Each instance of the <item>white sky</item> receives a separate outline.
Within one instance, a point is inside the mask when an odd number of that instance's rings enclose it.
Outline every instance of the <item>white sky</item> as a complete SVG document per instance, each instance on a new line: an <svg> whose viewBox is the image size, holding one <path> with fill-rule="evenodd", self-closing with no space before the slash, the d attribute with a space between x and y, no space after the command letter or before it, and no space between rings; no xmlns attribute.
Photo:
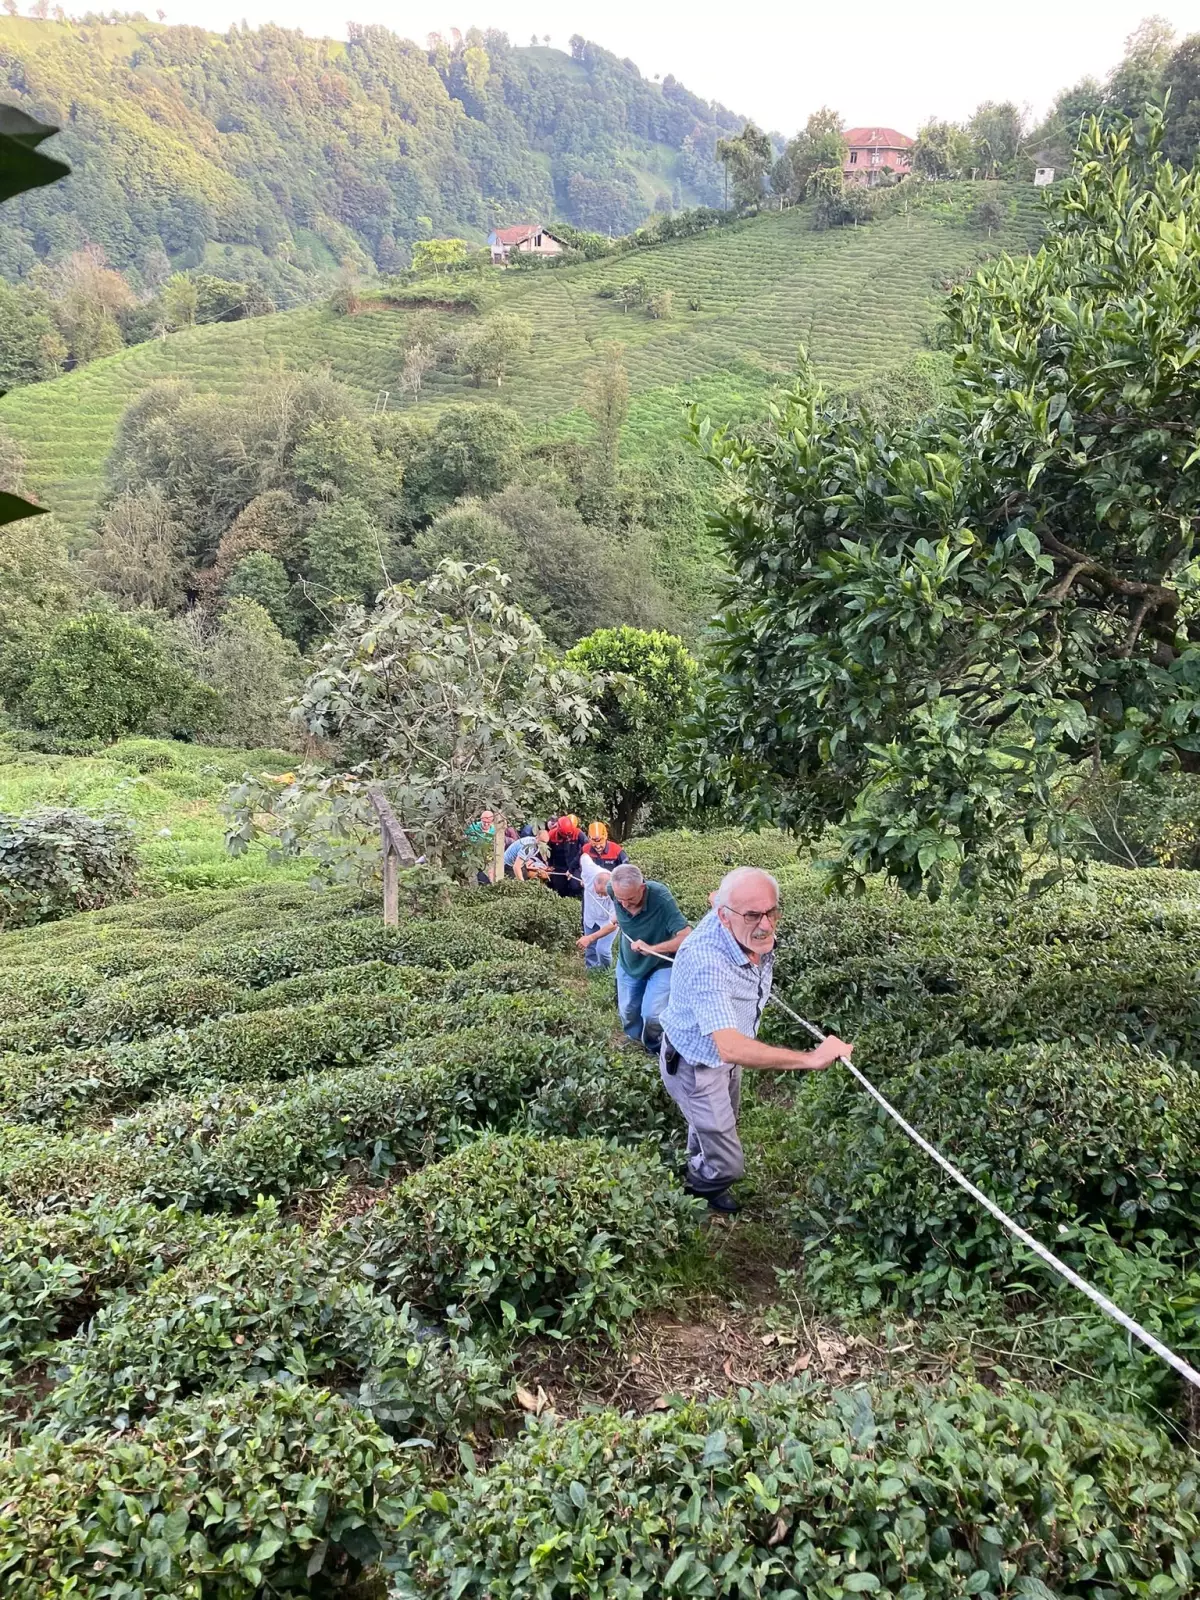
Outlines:
<svg viewBox="0 0 1200 1600"><path fill-rule="evenodd" d="M344 37L346 21L382 23L401 35L423 42L430 31L475 25L501 28L519 45L547 33L560 49L576 31L637 64L645 75L673 73L687 88L788 135L796 130L814 107L826 103L840 111L848 125L885 124L913 134L928 114L963 118L983 99L1012 99L1040 116L1060 88L1089 74L1100 77L1121 57L1125 38L1150 11L1166 17L1180 35L1200 30L1200 0L1009 0L1000 5L971 0L853 0L846 4L796 0L752 0L716 5L713 0L606 0L599 6L578 0L474 0L458 11L453 0L411 0L399 6L380 0L342 0L337 10L313 0L161 0L169 22L189 22L221 30L243 17L254 26L270 20L315 35Z"/></svg>

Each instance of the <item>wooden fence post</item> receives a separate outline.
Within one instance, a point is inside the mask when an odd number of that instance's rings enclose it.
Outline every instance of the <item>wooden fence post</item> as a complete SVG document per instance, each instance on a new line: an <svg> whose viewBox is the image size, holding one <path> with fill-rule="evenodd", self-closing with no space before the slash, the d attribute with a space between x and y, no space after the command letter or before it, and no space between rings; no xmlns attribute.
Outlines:
<svg viewBox="0 0 1200 1600"><path fill-rule="evenodd" d="M502 813L496 812L493 817L493 863L492 880L494 884L503 880L504 876L505 833L506 819Z"/></svg>
<svg viewBox="0 0 1200 1600"><path fill-rule="evenodd" d="M383 916L385 925L394 926L398 924L398 875L400 868L415 865L417 858L406 833L396 818L390 804L378 786L372 785L366 791L379 820L381 838L383 881Z"/></svg>

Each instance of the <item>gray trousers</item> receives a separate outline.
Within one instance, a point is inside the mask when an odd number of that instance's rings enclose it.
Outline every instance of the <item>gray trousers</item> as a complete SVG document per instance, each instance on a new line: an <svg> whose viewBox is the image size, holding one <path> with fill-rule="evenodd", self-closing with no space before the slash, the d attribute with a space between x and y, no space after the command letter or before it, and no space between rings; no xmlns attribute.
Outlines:
<svg viewBox="0 0 1200 1600"><path fill-rule="evenodd" d="M721 1193L744 1174L745 1162L736 1124L740 1104L741 1066L696 1066L680 1057L674 1074L667 1072L665 1046L660 1054L660 1073L664 1086L687 1122L687 1183L695 1192L706 1195Z"/></svg>

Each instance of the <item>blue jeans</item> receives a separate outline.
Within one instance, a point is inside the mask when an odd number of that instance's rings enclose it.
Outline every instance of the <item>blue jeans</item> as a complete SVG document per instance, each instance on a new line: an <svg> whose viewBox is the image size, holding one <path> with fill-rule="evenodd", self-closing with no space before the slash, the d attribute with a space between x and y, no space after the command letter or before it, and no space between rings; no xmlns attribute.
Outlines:
<svg viewBox="0 0 1200 1600"><path fill-rule="evenodd" d="M584 954L586 969L599 969L611 966L613 945L616 937L615 932L586 946ZM584 934L595 933L602 924L584 925Z"/></svg>
<svg viewBox="0 0 1200 1600"><path fill-rule="evenodd" d="M628 1037L656 1055L659 1048L663 1026L662 1019L666 1009L670 991L671 971L669 967L658 968L645 977L632 978L618 961L617 970L617 1002L621 1024Z"/></svg>

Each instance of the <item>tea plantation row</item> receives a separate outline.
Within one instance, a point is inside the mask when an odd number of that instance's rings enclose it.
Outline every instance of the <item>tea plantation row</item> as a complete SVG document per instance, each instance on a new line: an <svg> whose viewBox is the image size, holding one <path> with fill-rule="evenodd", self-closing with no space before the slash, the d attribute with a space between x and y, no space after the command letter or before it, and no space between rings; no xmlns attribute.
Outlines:
<svg viewBox="0 0 1200 1600"><path fill-rule="evenodd" d="M1180 1397L1088 1319L1095 1371L1121 1374L1087 1394L882 1378L841 1392L814 1379L626 1416L611 1410L525 1422L514 1395L514 1365L529 1342L617 1341L632 1317L708 1270L698 1208L679 1189L677 1121L645 1060L616 1046L607 988L583 981L572 945L575 912L534 885L458 891L445 909L386 928L356 893L279 884L137 902L0 938L0 1399L9 1446L0 1461L0 1593L23 1597L304 1594L348 1587L413 1596L854 1595L1184 1596L1196 1591L1200 1544L1194 1457L1155 1423ZM781 840L661 835L637 853L697 917L727 864L754 859L780 872L786 911L779 985L801 1009L860 1041L862 1066L1011 1210L1108 1277L1141 1286L1182 1344L1195 1330L1170 1300L1191 1282L1200 1101L1194 1071L1197 884L1182 874L1113 875L1041 906L990 908L971 919L878 896L851 905L826 901ZM806 1243L807 1295L849 1315L989 1309L1009 1321L1055 1304L1054 1293L891 1132L836 1070L761 1083L743 1113L759 1211Z"/></svg>

